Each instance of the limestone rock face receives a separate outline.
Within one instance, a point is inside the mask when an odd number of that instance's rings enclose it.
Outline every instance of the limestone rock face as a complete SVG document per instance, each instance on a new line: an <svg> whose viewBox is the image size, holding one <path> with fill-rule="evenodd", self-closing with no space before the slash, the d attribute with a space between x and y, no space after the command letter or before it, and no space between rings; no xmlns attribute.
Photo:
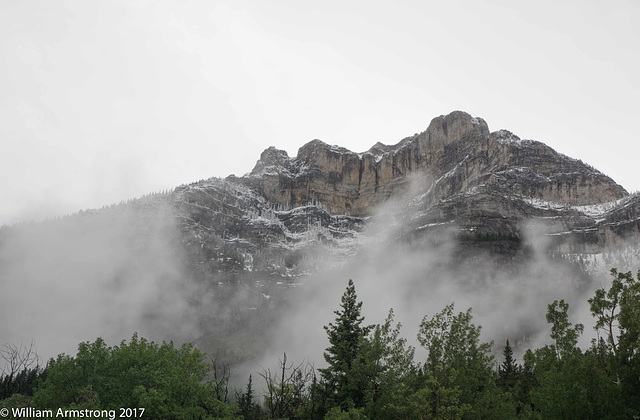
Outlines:
<svg viewBox="0 0 640 420"><path fill-rule="evenodd" d="M549 252L556 254L597 254L607 247L640 237L640 199L589 165L556 152L541 142L521 139L507 130L491 132L485 121L459 110L433 119L425 131L403 139L394 145L377 143L365 152L357 153L316 139L302 146L294 158L272 146L265 150L251 172L242 177L231 176L224 179L211 179L176 189L172 196L173 204L180 215L186 244L194 251L186 253L207 265L205 272L267 272L290 278L311 271L317 259L327 255L344 260L357 253L366 225L380 216L381 210L393 206L392 223L397 224L396 240L419 248L424 241L434 243L453 234L457 241L456 256L490 255L501 261L526 260L526 248L523 239L531 222L537 224L547 237Z"/></svg>
<svg viewBox="0 0 640 420"><path fill-rule="evenodd" d="M392 147L378 143L365 153L355 153L341 147L329 145L319 140L313 140L300 148L296 157L290 159L285 152L271 147L264 152L251 173L242 180L257 189L267 200L289 208L320 202L330 213L363 217L371 215L376 206L392 197L405 197L413 191L428 194L430 204L446 197L481 187L503 190L507 193L568 205L589 205L619 199L626 195L626 191L609 178L581 162L562 155L540 142L520 139L506 130L491 133L485 121L460 111L433 119L425 132L404 139Z"/></svg>

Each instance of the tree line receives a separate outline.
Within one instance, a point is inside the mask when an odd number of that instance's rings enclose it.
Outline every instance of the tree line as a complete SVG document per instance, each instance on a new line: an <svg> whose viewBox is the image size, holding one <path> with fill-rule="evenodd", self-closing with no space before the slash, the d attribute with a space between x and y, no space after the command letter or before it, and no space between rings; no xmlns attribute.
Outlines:
<svg viewBox="0 0 640 420"><path fill-rule="evenodd" d="M417 338L427 355L424 360L416 361L415 350L400 334L401 325L395 321L392 309L383 324L366 325L353 281L349 280L333 322L324 327L329 342L324 354L326 366L317 370L308 363L293 364L284 354L276 371L264 370L258 374L261 391L257 392L252 374L243 390L230 390L227 372L189 343L175 349L172 343L157 344L136 336L111 348L101 339L80 344L76 356L60 355L41 368L31 350L8 346L0 355L7 363L0 379L0 408L33 407L39 409L93 409L144 408L145 419L584 419L640 419L640 274L620 273L613 269L611 287L597 290L589 302L597 337L584 352L577 344L585 326L570 322L567 302L559 299L548 305L546 318L550 326L551 344L525 352L520 362L515 359L510 341L506 340L503 352L504 360L498 365L491 354L492 342L480 342L481 327L474 324L471 309L457 313L451 303L436 315L423 317Z"/></svg>

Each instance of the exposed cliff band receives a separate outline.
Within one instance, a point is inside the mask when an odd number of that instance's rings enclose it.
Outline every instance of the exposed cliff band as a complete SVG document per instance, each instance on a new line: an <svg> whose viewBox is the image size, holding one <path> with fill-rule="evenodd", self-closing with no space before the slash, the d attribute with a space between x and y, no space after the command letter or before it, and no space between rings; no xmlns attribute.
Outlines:
<svg viewBox="0 0 640 420"><path fill-rule="evenodd" d="M289 208L319 202L332 214L346 214L360 217L370 215L375 207L389 198L402 196L416 178L429 194L429 202L434 203L448 196L479 188L503 189L507 192L550 202L572 205L586 205L612 201L624 197L628 193L607 176L580 161L562 155L540 142L520 139L506 130L490 133L487 122L460 111L456 111L433 119L426 131L404 139L390 147L379 143L364 153L355 153L344 148L327 144L319 140L313 140L300 148L296 157L290 158L286 152L272 147L264 151L252 172L241 179L270 201Z"/></svg>

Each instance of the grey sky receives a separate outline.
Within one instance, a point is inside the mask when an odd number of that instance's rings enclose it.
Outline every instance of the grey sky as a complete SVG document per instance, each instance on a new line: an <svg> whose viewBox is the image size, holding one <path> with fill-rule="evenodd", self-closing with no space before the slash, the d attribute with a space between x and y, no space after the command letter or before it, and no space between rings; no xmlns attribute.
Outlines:
<svg viewBox="0 0 640 420"><path fill-rule="evenodd" d="M249 172L262 150L273 145L295 155L298 147L314 138L362 152L378 141L391 144L426 128L433 117L459 109L484 118L492 131L505 128L524 138L533 138L595 166L631 191L640 189L640 180L637 176L640 54L639 1L349 1L119 1L7 1L0 3L0 193L0 224L54 216L107 204L208 177Z"/></svg>

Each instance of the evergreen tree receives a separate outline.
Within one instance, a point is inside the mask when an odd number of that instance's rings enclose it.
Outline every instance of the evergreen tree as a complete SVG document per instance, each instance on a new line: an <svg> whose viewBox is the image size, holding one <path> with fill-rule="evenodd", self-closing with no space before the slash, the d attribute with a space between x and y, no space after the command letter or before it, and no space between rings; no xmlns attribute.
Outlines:
<svg viewBox="0 0 640 420"><path fill-rule="evenodd" d="M253 392L252 375L249 375L249 380L247 385L246 392L242 392L236 395L237 403L244 420L258 420L261 416L260 405L255 402Z"/></svg>
<svg viewBox="0 0 640 420"><path fill-rule="evenodd" d="M510 345L509 339L507 339L503 353L505 359L501 366L502 371L508 374L514 371L516 366L515 364L515 360L513 357L513 351Z"/></svg>
<svg viewBox="0 0 640 420"><path fill-rule="evenodd" d="M351 278L341 300L341 309L333 312L337 315L335 322L324 327L327 333L330 344L323 355L329 367L319 370L329 393L329 398L346 410L352 407L364 407L364 392L358 384L358 376L352 371L364 342L367 338L371 327L362 325L364 319L361 315L362 302L358 302L354 284Z"/></svg>
<svg viewBox="0 0 640 420"><path fill-rule="evenodd" d="M498 370L499 380L499 385L506 389L511 388L515 385L516 378L517 372L518 367L513 356L513 351L508 338L506 341L505 347L503 351L504 359L503 363L499 366Z"/></svg>

